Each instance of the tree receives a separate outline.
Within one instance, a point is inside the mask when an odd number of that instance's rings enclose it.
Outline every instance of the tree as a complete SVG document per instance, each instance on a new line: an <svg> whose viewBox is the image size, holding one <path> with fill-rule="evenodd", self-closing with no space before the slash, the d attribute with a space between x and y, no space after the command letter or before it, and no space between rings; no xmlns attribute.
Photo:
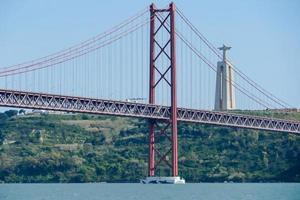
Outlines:
<svg viewBox="0 0 300 200"><path fill-rule="evenodd" d="M2 145L5 138L5 136L1 130L0 131L0 145Z"/></svg>
<svg viewBox="0 0 300 200"><path fill-rule="evenodd" d="M8 118L7 114L3 113L0 113L0 123L1 123L5 122Z"/></svg>
<svg viewBox="0 0 300 200"><path fill-rule="evenodd" d="M19 109L19 114L25 114L27 112L23 109L21 109L20 111Z"/></svg>
<svg viewBox="0 0 300 200"><path fill-rule="evenodd" d="M16 110L9 110L4 112L9 118L14 116L18 114L18 111Z"/></svg>
<svg viewBox="0 0 300 200"><path fill-rule="evenodd" d="M85 114L84 113L81 117L82 120L88 120L89 118L89 116Z"/></svg>

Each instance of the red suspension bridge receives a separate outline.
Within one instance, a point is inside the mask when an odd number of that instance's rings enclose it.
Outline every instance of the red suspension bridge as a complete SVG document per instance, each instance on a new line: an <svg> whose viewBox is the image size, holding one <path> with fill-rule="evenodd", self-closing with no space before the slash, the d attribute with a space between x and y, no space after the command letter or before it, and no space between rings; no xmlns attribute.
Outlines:
<svg viewBox="0 0 300 200"><path fill-rule="evenodd" d="M155 171L162 162L171 167L171 176L178 177L177 122L189 122L230 127L235 127L289 133L300 135L300 122L267 117L239 114L229 110L213 111L215 92L216 78L218 78L217 62L224 59L219 50L212 45L180 10L172 3L165 8L159 9L153 4L134 15L108 31L76 45L45 57L16 65L0 68L0 93L0 106L34 109L52 110L144 118L149 120L149 163L148 173L150 177L155 176ZM235 90L236 108L243 110L287 109L292 107L263 88L238 69L230 60L225 60L235 75L235 79L223 78ZM166 137L169 141L168 147L156 143L159 137ZM172 158L170 163L167 158L170 153ZM144 100L137 101L132 99Z"/></svg>

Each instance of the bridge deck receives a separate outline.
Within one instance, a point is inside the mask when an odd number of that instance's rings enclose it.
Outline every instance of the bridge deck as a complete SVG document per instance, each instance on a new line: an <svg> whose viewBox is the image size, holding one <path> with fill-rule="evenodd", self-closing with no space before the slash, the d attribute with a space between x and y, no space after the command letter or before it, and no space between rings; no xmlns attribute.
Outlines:
<svg viewBox="0 0 300 200"><path fill-rule="evenodd" d="M0 106L35 109L50 110L96 114L100 114L120 116L128 116L150 119L170 120L170 107L166 106L146 104L129 102L87 98L71 96L66 96L51 94L36 93L20 91L4 90L0 90ZM285 120L281 119L262 117L223 112L208 111L183 108L178 108L177 113L177 117L178 121L208 124L231 127L249 128L252 129L274 131L292 133L300 135L300 121Z"/></svg>

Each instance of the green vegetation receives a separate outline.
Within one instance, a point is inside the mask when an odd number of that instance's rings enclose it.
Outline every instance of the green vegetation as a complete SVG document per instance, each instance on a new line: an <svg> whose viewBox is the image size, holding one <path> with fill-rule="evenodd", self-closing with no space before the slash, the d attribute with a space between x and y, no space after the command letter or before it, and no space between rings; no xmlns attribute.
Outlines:
<svg viewBox="0 0 300 200"><path fill-rule="evenodd" d="M147 154L148 150L147 139L148 127L146 121L140 119L77 114L61 115L17 115L18 111L8 111L0 114L0 182L23 182L27 183L44 182L98 182L102 181L117 182L135 182L147 175ZM225 181L244 182L300 182L300 137L283 133L270 133L259 131L235 129L193 124L181 124L179 126L179 160L180 174L189 182L221 182ZM167 165L162 165L158 170L158 175L168 175ZM300 113L290 113L280 117L296 119L300 119ZM159 137L159 141L163 144L168 142L167 138ZM161 152L164 148L158 146Z"/></svg>

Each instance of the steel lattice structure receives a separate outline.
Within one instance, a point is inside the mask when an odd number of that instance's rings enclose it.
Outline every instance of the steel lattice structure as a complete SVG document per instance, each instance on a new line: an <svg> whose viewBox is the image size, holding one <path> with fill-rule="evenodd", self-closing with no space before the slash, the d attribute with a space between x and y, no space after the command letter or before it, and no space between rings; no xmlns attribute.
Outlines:
<svg viewBox="0 0 300 200"><path fill-rule="evenodd" d="M108 100L66 96L50 94L36 93L20 91L0 90L0 106L48 110L97 114L134 117L149 119L163 120L166 121L170 120L170 107L166 106L118 101ZM281 132L291 133L300 135L300 122L296 121L262 117L224 112L220 112L201 110L182 108L178 108L177 113L177 120L183 122L189 122L207 124L231 127L247 128L261 130Z"/></svg>
<svg viewBox="0 0 300 200"><path fill-rule="evenodd" d="M155 170L161 161L164 161L170 168L172 172L172 176L178 176L178 153L177 120L177 98L176 75L176 56L175 33L175 3L170 3L168 9L157 9L154 4L150 5L150 63L149 67L150 71L149 88L149 104L156 104L156 88L161 85L163 81L168 84L170 92L170 97L171 104L170 108L164 110L169 112L169 119L161 130L157 125L156 120L149 120L149 155L148 176L155 176ZM155 131L159 131L169 138L170 143L169 146L164 149L164 153L161 153L155 145ZM167 33L167 41L160 41L157 36L165 30ZM158 59L164 57L168 60L165 69L162 63L159 62ZM171 154L172 159L172 163L170 163L165 159L168 154ZM167 129L170 129L171 135L167 136ZM156 154L159 160L156 163L155 154ZM161 17L161 13L166 13L166 16ZM154 75L157 71L157 76ZM169 78L166 76L169 75Z"/></svg>

